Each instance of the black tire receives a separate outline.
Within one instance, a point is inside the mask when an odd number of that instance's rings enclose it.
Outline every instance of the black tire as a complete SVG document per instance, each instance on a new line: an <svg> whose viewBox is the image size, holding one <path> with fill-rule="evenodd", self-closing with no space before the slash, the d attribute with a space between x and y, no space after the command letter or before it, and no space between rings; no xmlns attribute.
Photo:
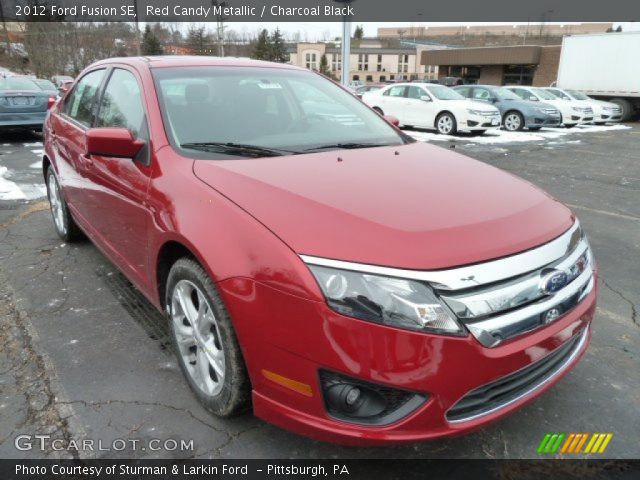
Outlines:
<svg viewBox="0 0 640 480"><path fill-rule="evenodd" d="M454 115L448 112L443 112L437 116L435 123L436 131L441 134L448 135L455 135L457 132L457 122ZM448 125L450 125L450 130L445 129L444 126L441 129L441 119L443 122L448 118L449 120Z"/></svg>
<svg viewBox="0 0 640 480"><path fill-rule="evenodd" d="M383 114L384 116L384 114L381 108L377 107L372 107L372 109L378 113L378 114L382 116Z"/></svg>
<svg viewBox="0 0 640 480"><path fill-rule="evenodd" d="M620 107L622 112L621 117L621 122L625 122L630 121L633 115L633 108L631 102L623 98L614 98L608 101L617 105Z"/></svg>
<svg viewBox="0 0 640 480"><path fill-rule="evenodd" d="M239 344L228 312L214 284L201 266L191 258L181 258L171 267L168 277L164 304L168 306L171 335L179 365L192 391L203 406L211 412L220 417L230 417L246 411L250 407L251 391L250 382ZM174 319L173 294L177 284L182 281L189 282L197 287L204 296L214 316L216 325L214 333L224 356L224 377L220 391L214 395L209 395L200 388L189 371L178 345L178 336ZM203 347L195 346L196 350Z"/></svg>
<svg viewBox="0 0 640 480"><path fill-rule="evenodd" d="M72 216L67 205L62 191L60 187L53 168L49 166L45 173L47 192L47 197L49 201L52 218L56 232L61 239L66 242L73 242L83 237L83 235Z"/></svg>
<svg viewBox="0 0 640 480"><path fill-rule="evenodd" d="M517 111L509 111L504 114L502 121L503 126L505 130L513 132L517 131L521 131L525 128L525 123L523 115Z"/></svg>

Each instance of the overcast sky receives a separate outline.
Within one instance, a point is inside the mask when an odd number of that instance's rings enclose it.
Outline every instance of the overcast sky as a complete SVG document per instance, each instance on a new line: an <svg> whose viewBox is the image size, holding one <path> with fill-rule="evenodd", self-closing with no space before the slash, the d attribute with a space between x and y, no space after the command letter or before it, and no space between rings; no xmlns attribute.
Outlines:
<svg viewBox="0 0 640 480"><path fill-rule="evenodd" d="M300 32L302 40L308 39L310 41L329 39L341 36L342 26L341 22L290 22L272 23L266 22L262 23L250 22L229 22L226 27L241 32L244 30L251 32L264 28L269 30L273 30L278 27L282 31L290 35ZM526 22L492 22L470 23L444 22L376 22L366 22L362 24L364 28L365 36L371 37L376 36L378 27L390 27L401 26L405 27L422 26L499 25L526 24ZM615 26L621 25L624 30L640 30L640 22L624 22L622 23L614 23ZM575 24L575 22L548 22L548 24L561 25L566 25ZM354 23L351 28L356 28Z"/></svg>

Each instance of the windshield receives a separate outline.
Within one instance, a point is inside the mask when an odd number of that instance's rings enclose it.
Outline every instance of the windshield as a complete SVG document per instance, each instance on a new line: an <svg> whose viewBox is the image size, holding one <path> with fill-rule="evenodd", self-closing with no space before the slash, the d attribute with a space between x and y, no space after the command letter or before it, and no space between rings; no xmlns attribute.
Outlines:
<svg viewBox="0 0 640 480"><path fill-rule="evenodd" d="M270 68L198 66L154 69L153 74L167 132L176 147L186 150L188 155L200 158L226 158L230 156L264 156L268 154L301 153L314 150L343 148L347 143L351 148L371 146L398 145L409 141L358 99L332 82L316 74L306 71Z"/></svg>
<svg viewBox="0 0 640 480"><path fill-rule="evenodd" d="M41 90L31 79L20 77L9 77L0 79L0 90Z"/></svg>
<svg viewBox="0 0 640 480"><path fill-rule="evenodd" d="M573 90L567 90L567 91L574 99L579 100L591 100L591 98L581 92Z"/></svg>
<svg viewBox="0 0 640 480"><path fill-rule="evenodd" d="M532 91L541 98L545 100L556 100L559 98L557 97L551 93L543 89L536 88L532 88Z"/></svg>
<svg viewBox="0 0 640 480"><path fill-rule="evenodd" d="M443 100L463 100L466 98L454 90L450 88L445 86L440 86L431 85L422 87L432 94L436 99Z"/></svg>
<svg viewBox="0 0 640 480"><path fill-rule="evenodd" d="M492 91L499 99L504 100L522 100L521 98L511 91L504 88L497 88L492 90Z"/></svg>

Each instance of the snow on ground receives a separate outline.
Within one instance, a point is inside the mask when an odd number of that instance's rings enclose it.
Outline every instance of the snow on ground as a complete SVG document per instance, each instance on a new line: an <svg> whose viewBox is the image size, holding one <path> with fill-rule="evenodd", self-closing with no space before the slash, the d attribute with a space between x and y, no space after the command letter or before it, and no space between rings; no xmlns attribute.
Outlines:
<svg viewBox="0 0 640 480"><path fill-rule="evenodd" d="M618 130L626 130L632 128L624 125L596 126L594 125L581 125L569 129L565 128L543 128L537 131L532 131L510 132L503 130L491 130L486 132L482 135L474 136L467 134L462 134L457 136L449 135L441 135L431 131L405 130L405 133L420 141L464 141L470 144L492 144L546 141L546 145L552 145L564 143L579 143L581 140L553 141L548 140L557 140L567 136L580 135L586 133L591 133Z"/></svg>
<svg viewBox="0 0 640 480"><path fill-rule="evenodd" d="M26 197L22 190L19 188L17 184L5 178L8 173L8 169L4 166L0 166L0 200L17 200L26 199Z"/></svg>

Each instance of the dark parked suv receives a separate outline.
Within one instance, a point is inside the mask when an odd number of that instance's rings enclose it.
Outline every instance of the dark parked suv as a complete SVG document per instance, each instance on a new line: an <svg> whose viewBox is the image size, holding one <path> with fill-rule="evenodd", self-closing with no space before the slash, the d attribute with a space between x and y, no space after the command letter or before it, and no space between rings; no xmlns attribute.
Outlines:
<svg viewBox="0 0 640 480"><path fill-rule="evenodd" d="M551 127L558 127L561 122L560 112L554 106L544 103L534 103L525 101L506 88L486 85L466 85L454 87L457 92L470 99L492 104L499 109L502 116L502 126L509 131L519 131L525 128L532 130L538 130L544 126Z"/></svg>

